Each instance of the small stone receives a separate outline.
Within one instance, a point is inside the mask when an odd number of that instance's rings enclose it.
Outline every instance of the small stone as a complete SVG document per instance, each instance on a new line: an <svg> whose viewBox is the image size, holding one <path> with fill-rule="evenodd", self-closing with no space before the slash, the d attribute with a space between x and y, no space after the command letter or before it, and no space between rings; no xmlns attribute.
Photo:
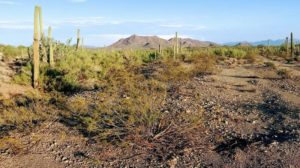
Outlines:
<svg viewBox="0 0 300 168"><path fill-rule="evenodd" d="M62 157L61 160L64 161L68 160L68 158L66 157Z"/></svg>
<svg viewBox="0 0 300 168"><path fill-rule="evenodd" d="M168 164L170 168L175 168L177 164L178 160L177 156L176 158L172 158L174 159L168 161Z"/></svg>
<svg viewBox="0 0 300 168"><path fill-rule="evenodd" d="M271 143L271 146L277 146L279 143L277 141L273 141L275 142Z"/></svg>

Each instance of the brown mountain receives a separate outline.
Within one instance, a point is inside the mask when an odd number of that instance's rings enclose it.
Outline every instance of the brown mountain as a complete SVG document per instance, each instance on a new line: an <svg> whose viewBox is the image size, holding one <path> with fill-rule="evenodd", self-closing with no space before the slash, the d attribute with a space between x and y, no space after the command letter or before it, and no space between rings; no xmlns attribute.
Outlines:
<svg viewBox="0 0 300 168"><path fill-rule="evenodd" d="M108 48L117 49L158 49L160 44L162 49L163 48L172 47L174 43L175 39L175 38L168 40L163 39L156 36L141 36L133 35L127 38L121 39L115 43L108 47ZM205 42L188 38L185 38L181 39L180 37L179 42L183 47L203 47L216 46L217 44L210 42Z"/></svg>
<svg viewBox="0 0 300 168"><path fill-rule="evenodd" d="M218 46L217 44L212 42L206 41L202 41L196 40L189 38L179 38L179 42L182 47L192 47L190 48L199 47L205 47ZM175 43L175 38L173 38L169 40L169 42L171 45Z"/></svg>
<svg viewBox="0 0 300 168"><path fill-rule="evenodd" d="M108 47L108 48L119 49L158 49L158 48L160 44L162 48L165 48L169 46L169 42L167 40L160 38L156 36L141 36L133 35L129 37L124 39L121 39L115 43Z"/></svg>

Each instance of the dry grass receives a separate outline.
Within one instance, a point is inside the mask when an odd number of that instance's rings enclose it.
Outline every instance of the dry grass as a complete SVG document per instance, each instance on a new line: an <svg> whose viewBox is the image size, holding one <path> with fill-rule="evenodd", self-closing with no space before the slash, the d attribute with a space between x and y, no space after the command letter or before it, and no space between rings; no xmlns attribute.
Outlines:
<svg viewBox="0 0 300 168"><path fill-rule="evenodd" d="M283 79L289 79L293 78L291 71L286 69L281 69L277 71L277 74Z"/></svg>
<svg viewBox="0 0 300 168"><path fill-rule="evenodd" d="M277 69L276 65L272 62L265 62L264 65L265 63L265 67L272 68L273 69Z"/></svg>
<svg viewBox="0 0 300 168"><path fill-rule="evenodd" d="M25 147L18 138L8 137L3 137L5 138L0 138L0 151L4 151L9 149L10 150L6 152L9 152L11 154L17 154L21 152Z"/></svg>

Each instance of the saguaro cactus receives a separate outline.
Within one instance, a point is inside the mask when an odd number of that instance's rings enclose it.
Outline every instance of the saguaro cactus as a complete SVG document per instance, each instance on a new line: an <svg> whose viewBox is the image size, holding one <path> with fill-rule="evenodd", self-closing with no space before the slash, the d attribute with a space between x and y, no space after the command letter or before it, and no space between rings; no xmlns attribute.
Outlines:
<svg viewBox="0 0 300 168"><path fill-rule="evenodd" d="M45 37L44 32L42 12L42 9L39 5L38 9L39 7L39 30L40 34L41 46L40 44L41 55L43 62L47 62L47 51L46 47L47 43Z"/></svg>
<svg viewBox="0 0 300 168"><path fill-rule="evenodd" d="M51 67L54 66L54 60L53 53L52 34L52 30L51 26L49 26L48 31L48 44L49 48L47 49L49 49L48 58L48 62Z"/></svg>
<svg viewBox="0 0 300 168"><path fill-rule="evenodd" d="M285 46L286 54L287 58L289 54L289 39L290 38L286 37Z"/></svg>
<svg viewBox="0 0 300 168"><path fill-rule="evenodd" d="M78 50L80 46L80 29L78 29L77 32L77 39L76 50Z"/></svg>
<svg viewBox="0 0 300 168"><path fill-rule="evenodd" d="M173 45L173 55L174 61L176 58L176 47L177 46Z"/></svg>
<svg viewBox="0 0 300 168"><path fill-rule="evenodd" d="M84 39L85 38L81 37L81 45L82 51L84 48Z"/></svg>
<svg viewBox="0 0 300 168"><path fill-rule="evenodd" d="M158 47L159 52L160 56L162 53L161 47L160 43Z"/></svg>
<svg viewBox="0 0 300 168"><path fill-rule="evenodd" d="M291 58L295 57L294 56L294 44L293 33L291 33L291 38L290 36L291 40Z"/></svg>
<svg viewBox="0 0 300 168"><path fill-rule="evenodd" d="M174 59L176 59L176 57L179 51L179 46L178 42L179 42L178 38L178 34L176 31L175 36L175 38L173 43L174 43L173 47Z"/></svg>
<svg viewBox="0 0 300 168"><path fill-rule="evenodd" d="M38 87L39 69L39 56L40 58L39 51L39 18L40 14L39 16L40 7L38 6L35 7L34 18L34 34L33 51L34 49L33 58L33 82L32 84L34 88Z"/></svg>
<svg viewBox="0 0 300 168"><path fill-rule="evenodd" d="M175 36L176 44L176 54L180 53L179 52L179 44L178 33L177 31Z"/></svg>
<svg viewBox="0 0 300 168"><path fill-rule="evenodd" d="M41 41L44 37L43 24L42 12L42 9L39 5L38 7L39 13L39 25L40 27L39 28Z"/></svg>

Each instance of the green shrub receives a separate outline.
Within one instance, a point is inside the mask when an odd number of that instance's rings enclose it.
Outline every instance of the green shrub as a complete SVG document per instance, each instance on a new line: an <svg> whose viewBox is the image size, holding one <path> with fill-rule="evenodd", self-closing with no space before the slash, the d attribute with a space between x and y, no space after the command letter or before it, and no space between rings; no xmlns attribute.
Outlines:
<svg viewBox="0 0 300 168"><path fill-rule="evenodd" d="M15 58L19 56L20 57L26 55L27 55L27 48L23 46L16 47L8 45L6 46L0 46L0 52L2 52L4 56L4 58L3 56L4 61L10 61L10 60Z"/></svg>

